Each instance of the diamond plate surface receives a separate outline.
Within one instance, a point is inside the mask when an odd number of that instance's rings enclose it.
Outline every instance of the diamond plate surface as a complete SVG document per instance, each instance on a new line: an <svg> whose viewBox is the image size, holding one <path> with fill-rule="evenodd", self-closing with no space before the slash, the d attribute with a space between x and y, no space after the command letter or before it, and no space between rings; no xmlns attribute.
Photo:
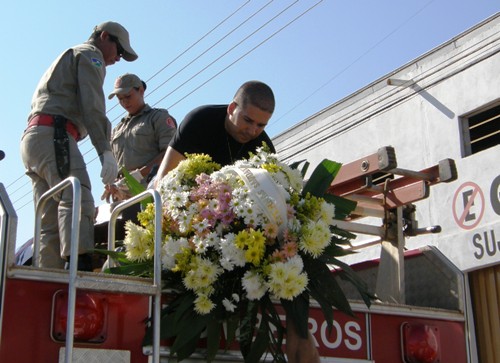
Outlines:
<svg viewBox="0 0 500 363"><path fill-rule="evenodd" d="M73 356L72 363L130 363L130 351L120 350L93 349L83 348L73 348ZM59 352L59 363L64 363L65 353L65 349L66 348L62 347Z"/></svg>

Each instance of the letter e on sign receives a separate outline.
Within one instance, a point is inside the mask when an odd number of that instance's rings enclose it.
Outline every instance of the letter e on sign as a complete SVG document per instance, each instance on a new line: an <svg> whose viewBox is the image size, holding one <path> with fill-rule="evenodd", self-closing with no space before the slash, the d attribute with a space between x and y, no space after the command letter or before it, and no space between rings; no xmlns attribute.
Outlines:
<svg viewBox="0 0 500 363"><path fill-rule="evenodd" d="M453 214L455 221L459 227L468 230L472 229L479 224L483 216L485 208L485 202L484 195L480 187L476 184L472 182L466 182L459 187L455 193L453 200Z"/></svg>

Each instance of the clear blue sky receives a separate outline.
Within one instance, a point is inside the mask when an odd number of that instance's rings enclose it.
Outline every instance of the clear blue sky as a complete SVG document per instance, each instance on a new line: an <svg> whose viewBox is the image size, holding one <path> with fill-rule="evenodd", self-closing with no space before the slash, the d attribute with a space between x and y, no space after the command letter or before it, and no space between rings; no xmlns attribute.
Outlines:
<svg viewBox="0 0 500 363"><path fill-rule="evenodd" d="M122 61L108 68L104 89L106 95L111 91L115 77L127 72L135 73L148 82L147 101L150 105L167 108L179 122L190 109L203 104L229 102L238 86L246 80L259 79L269 84L275 91L277 108L267 130L271 137L281 132L456 36L500 10L500 0L384 0L320 1L208 0L80 1L36 1L16 0L3 3L0 30L4 52L1 63L1 101L3 110L0 149L7 155L0 163L0 180L7 188L19 217L17 245L22 245L33 233L33 209L30 179L25 175L19 152L19 141L25 127L32 94L42 74L55 58L68 47L85 41L96 24L109 20L119 21L129 30L132 45L140 57L133 63ZM90 142L86 140L80 143L80 148L85 155L97 205L103 189L99 176L100 166ZM107 104L109 118L115 126L123 113L115 98Z"/></svg>

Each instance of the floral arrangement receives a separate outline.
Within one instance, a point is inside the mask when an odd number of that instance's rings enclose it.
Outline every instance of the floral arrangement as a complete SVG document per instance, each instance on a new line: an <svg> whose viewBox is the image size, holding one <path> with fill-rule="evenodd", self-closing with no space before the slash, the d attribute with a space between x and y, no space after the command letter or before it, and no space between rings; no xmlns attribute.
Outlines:
<svg viewBox="0 0 500 363"><path fill-rule="evenodd" d="M372 298L364 284L349 267L335 258L346 253L341 244L348 244L353 235L335 226L335 219L344 218L354 207L355 203L324 193L340 168L340 164L325 159L315 170L306 184L303 178L308 162L300 172L296 165L289 166L281 162L264 146L246 160L237 161L234 165L222 167L203 154L190 155L160 181L159 190L162 199L163 215L162 235L163 239L162 256L163 281L171 296L171 301L162 312L161 337L174 339L171 351L179 361L188 357L194 352L203 333L207 335L207 361L213 360L223 341L228 345L237 340L246 362L257 362L266 351L273 355L274 361L286 361L282 349L284 329L275 305L280 303L295 325L300 336L306 337L309 299L314 298L320 305L330 326L333 321L333 307L352 314L349 304L331 271L333 266L340 267L340 273L356 285L366 303ZM152 272L154 249L153 232L154 208L150 205L137 215L140 223L126 222L125 253L119 260L120 264L113 272L150 276Z"/></svg>

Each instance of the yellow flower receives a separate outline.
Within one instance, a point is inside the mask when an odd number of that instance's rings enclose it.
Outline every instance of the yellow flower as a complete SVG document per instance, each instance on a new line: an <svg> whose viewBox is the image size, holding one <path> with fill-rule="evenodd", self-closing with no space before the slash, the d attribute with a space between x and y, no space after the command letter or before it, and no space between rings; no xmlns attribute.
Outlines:
<svg viewBox="0 0 500 363"><path fill-rule="evenodd" d="M210 287L216 280L219 275L221 270L215 265L210 261L199 256L195 256L195 257L191 259L190 265L190 269L187 271L185 271L184 284L187 288L195 291L206 288Z"/></svg>
<svg viewBox="0 0 500 363"><path fill-rule="evenodd" d="M262 249L266 248L265 247L265 238L262 232L251 229L250 231L251 241L250 243L257 248Z"/></svg>
<svg viewBox="0 0 500 363"><path fill-rule="evenodd" d="M262 253L261 249L260 249L256 247L251 247L245 251L245 260L250 263L251 263L255 266L258 266L262 257L263 253Z"/></svg>
<svg viewBox="0 0 500 363"><path fill-rule="evenodd" d="M211 301L207 295L201 294L195 299L194 303L194 307L195 311L201 315L205 315L211 312L215 306L215 304Z"/></svg>
<svg viewBox="0 0 500 363"><path fill-rule="evenodd" d="M186 247L185 247L183 248L182 248L181 252L175 255L176 263L175 267L171 270L175 272L180 271L182 272L191 270L191 260L193 253L191 249Z"/></svg>
<svg viewBox="0 0 500 363"><path fill-rule="evenodd" d="M249 233L245 230L239 231L235 238L235 244L238 248L243 249L248 245Z"/></svg>
<svg viewBox="0 0 500 363"><path fill-rule="evenodd" d="M135 224L130 220L125 223L126 236L124 242L126 249L126 255L129 260L141 262L150 259L154 254L154 239L150 229L146 229Z"/></svg>
<svg viewBox="0 0 500 363"><path fill-rule="evenodd" d="M299 241L299 248L303 251L311 255L316 258L320 256L331 241L331 235L329 229L329 225L320 219L318 222L310 221L305 225L301 228L302 235Z"/></svg>

